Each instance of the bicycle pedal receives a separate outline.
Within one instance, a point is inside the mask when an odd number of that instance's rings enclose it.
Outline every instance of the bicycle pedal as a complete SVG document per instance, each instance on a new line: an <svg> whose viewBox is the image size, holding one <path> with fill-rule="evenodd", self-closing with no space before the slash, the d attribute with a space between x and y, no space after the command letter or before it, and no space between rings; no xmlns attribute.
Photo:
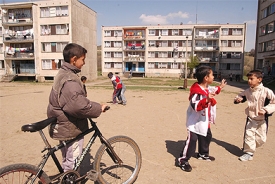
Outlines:
<svg viewBox="0 0 275 184"><path fill-rule="evenodd" d="M98 172L94 170L91 170L87 172L87 174L86 178L92 181L96 181L98 177Z"/></svg>

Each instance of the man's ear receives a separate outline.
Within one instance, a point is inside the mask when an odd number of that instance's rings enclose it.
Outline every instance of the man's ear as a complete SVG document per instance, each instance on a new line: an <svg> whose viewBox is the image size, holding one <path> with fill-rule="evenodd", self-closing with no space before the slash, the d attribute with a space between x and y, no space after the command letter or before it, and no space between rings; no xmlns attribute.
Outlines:
<svg viewBox="0 0 275 184"><path fill-rule="evenodd" d="M78 57L74 56L70 58L70 64L72 64L76 62L77 58Z"/></svg>

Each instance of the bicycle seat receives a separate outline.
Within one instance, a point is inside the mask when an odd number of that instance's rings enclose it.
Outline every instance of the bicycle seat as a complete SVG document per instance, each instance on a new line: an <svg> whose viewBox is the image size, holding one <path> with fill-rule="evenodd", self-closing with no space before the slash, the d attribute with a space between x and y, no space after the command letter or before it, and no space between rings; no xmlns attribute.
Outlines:
<svg viewBox="0 0 275 184"><path fill-rule="evenodd" d="M31 132L35 132L43 129L51 123L54 122L58 121L57 120L57 118L56 117L52 117L35 123L24 125L21 127L21 130L25 132L27 131Z"/></svg>

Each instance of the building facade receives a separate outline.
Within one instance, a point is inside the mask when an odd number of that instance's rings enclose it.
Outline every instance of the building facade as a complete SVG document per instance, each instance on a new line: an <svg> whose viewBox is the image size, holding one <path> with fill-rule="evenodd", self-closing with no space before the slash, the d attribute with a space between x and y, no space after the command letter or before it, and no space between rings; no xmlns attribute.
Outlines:
<svg viewBox="0 0 275 184"><path fill-rule="evenodd" d="M127 76L131 71L133 76L154 77L177 77L185 72L186 62L190 62L191 57L197 57L200 64L208 65L212 68L215 74L220 72L223 76L227 76L231 73L234 75L243 75L244 54L246 31L246 24L216 24L214 25L167 25L145 26L130 26L116 27L102 26L102 74L106 75L110 72Z"/></svg>
<svg viewBox="0 0 275 184"><path fill-rule="evenodd" d="M90 79L96 79L97 75L97 71L96 54L97 50L96 39L96 12L92 10L77 0L51 0L49 1L43 1L20 3L8 3L0 5L1 11L1 24L0 29L2 38L0 42L0 75L3 79L7 77L11 79L15 77L28 78L33 78L38 81L53 80L63 62L63 48L69 43L76 43L81 45L88 50L85 64L81 71L81 75L85 75Z"/></svg>
<svg viewBox="0 0 275 184"><path fill-rule="evenodd" d="M265 75L271 75L275 76L275 0L258 0L257 24L256 31L255 53L255 57L254 68L258 69L263 71Z"/></svg>

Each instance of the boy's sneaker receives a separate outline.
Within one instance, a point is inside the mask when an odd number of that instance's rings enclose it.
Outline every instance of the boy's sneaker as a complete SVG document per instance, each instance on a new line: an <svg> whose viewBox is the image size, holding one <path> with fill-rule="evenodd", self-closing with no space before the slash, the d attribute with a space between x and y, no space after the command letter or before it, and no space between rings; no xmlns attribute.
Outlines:
<svg viewBox="0 0 275 184"><path fill-rule="evenodd" d="M179 166L182 170L187 172L191 172L192 168L190 164L188 163L190 162L184 161L180 161L179 164Z"/></svg>
<svg viewBox="0 0 275 184"><path fill-rule="evenodd" d="M239 158L240 161L249 161L253 160L253 155L246 153L244 154L240 157Z"/></svg>
<svg viewBox="0 0 275 184"><path fill-rule="evenodd" d="M215 161L215 158L211 156L203 155L202 155L198 153L197 158L200 160L213 161Z"/></svg>

